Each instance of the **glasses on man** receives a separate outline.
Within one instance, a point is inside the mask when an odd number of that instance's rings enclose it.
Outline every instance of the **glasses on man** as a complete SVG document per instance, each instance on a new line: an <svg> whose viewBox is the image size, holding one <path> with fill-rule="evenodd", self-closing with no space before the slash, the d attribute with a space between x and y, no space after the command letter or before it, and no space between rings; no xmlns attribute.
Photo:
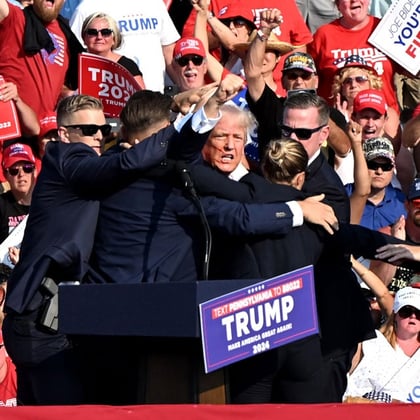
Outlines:
<svg viewBox="0 0 420 420"><path fill-rule="evenodd" d="M93 28L88 28L85 33L89 36L96 37L97 37L99 33L103 36L101 37L109 37L113 34L113 30L109 28L99 29L100 30Z"/></svg>
<svg viewBox="0 0 420 420"><path fill-rule="evenodd" d="M177 59L177 63L182 67L187 66L190 61L196 66L200 66L203 63L204 57L197 55L186 55Z"/></svg>
<svg viewBox="0 0 420 420"><path fill-rule="evenodd" d="M279 128L281 128L281 132L283 137L290 138L294 132L296 136L299 140L308 140L315 133L321 130L326 125L322 125L318 127L312 129L306 128L294 128L284 125L283 125Z"/></svg>
<svg viewBox="0 0 420 420"><path fill-rule="evenodd" d="M369 81L369 79L367 76L361 75L362 76L349 77L345 78L342 83L345 85L352 85L354 81L355 82L359 84L361 84L365 83Z"/></svg>
<svg viewBox="0 0 420 420"><path fill-rule="evenodd" d="M382 162L369 161L367 164L368 169L376 171L377 170L381 167L382 171L387 172L391 171L394 167L394 165L390 162L386 162L380 163Z"/></svg>
<svg viewBox="0 0 420 420"><path fill-rule="evenodd" d="M83 135L86 136L92 136L98 132L98 130L102 132L103 137L106 137L111 133L112 127L110 124L99 125L91 124L76 124L72 125L67 125L63 127L67 128L80 129Z"/></svg>
<svg viewBox="0 0 420 420"><path fill-rule="evenodd" d="M299 78L306 81L311 79L314 73L306 72L305 71L301 72L291 72L289 71L285 73L285 75L288 79L293 81L298 79Z"/></svg>
<svg viewBox="0 0 420 420"><path fill-rule="evenodd" d="M414 307L407 305L408 306L404 306L398 311L398 315L403 319L405 319L412 316L414 314L417 319L420 320L420 310L419 310Z"/></svg>
<svg viewBox="0 0 420 420"><path fill-rule="evenodd" d="M29 174L33 173L35 169L35 165L31 164L23 164L21 165L16 165L12 167L6 169L6 171L9 175L13 176L17 176L19 173L20 169L22 169L24 173Z"/></svg>
<svg viewBox="0 0 420 420"><path fill-rule="evenodd" d="M235 28L240 28L244 27L248 25L248 23L245 19L239 18L232 18L230 19L225 19L221 20L223 24L229 27L232 23Z"/></svg>

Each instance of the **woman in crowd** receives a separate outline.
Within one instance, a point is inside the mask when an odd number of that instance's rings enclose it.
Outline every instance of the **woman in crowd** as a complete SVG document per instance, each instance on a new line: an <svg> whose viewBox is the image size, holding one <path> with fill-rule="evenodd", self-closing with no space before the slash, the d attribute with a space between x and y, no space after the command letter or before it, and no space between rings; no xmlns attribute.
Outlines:
<svg viewBox="0 0 420 420"><path fill-rule="evenodd" d="M335 0L335 4L342 16L334 21L320 27L315 33L313 42L308 45L308 51L314 58L319 75L319 88L318 93L326 99L330 98L330 91L334 75L338 68L342 67L347 57L353 54L362 56L366 62L372 66L383 81L383 88L388 105L393 108L399 113L393 80L395 69L395 63L389 59L380 51L367 41L381 20L368 14L370 0L361 0L357 3L347 0Z"/></svg>
<svg viewBox="0 0 420 420"><path fill-rule="evenodd" d="M83 23L81 33L88 52L106 58L119 64L126 68L134 77L140 87L144 89L145 85L143 79L142 74L136 63L131 59L114 51L122 45L122 35L115 20L110 16L101 12L97 12L88 16Z"/></svg>
<svg viewBox="0 0 420 420"><path fill-rule="evenodd" d="M420 289L412 287L405 287L397 292L394 302L393 311L384 326L376 331L377 337L363 342L359 362L353 372L349 374L348 386L343 398L352 397L364 397L370 399L375 399L386 402L398 401L408 403L420 402L420 398L415 390L419 388L420 382L420 321Z"/></svg>

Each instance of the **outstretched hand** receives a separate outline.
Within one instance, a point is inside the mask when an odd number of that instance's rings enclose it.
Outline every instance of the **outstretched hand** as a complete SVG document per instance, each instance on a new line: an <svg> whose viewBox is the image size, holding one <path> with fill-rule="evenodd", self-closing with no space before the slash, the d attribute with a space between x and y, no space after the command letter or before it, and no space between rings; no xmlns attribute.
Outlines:
<svg viewBox="0 0 420 420"><path fill-rule="evenodd" d="M400 244L387 244L377 249L376 252L375 258L386 261L395 265L398 265L402 263L406 260L420 261L420 246Z"/></svg>
<svg viewBox="0 0 420 420"><path fill-rule="evenodd" d="M337 218L332 207L328 205L321 202L325 197L324 193L319 195L310 197L302 201L298 201L298 203L302 209L304 220L308 222L322 226L328 233L332 235L336 230L337 232L339 224Z"/></svg>

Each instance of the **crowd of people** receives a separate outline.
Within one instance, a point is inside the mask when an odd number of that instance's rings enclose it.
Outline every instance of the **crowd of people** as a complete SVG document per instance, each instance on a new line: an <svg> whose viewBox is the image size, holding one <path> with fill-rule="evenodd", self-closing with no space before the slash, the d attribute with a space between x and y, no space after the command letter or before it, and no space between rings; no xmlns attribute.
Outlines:
<svg viewBox="0 0 420 420"><path fill-rule="evenodd" d="M227 399L228 403L420 402L417 390L420 385L420 291L418 277L420 254L420 80L368 42L390 2L370 0L277 1L269 0L112 1L108 0L0 0L0 101L14 106L21 134L1 141L0 243L6 244L25 225L20 242L9 247L1 262L0 406L74 404L136 404L133 388L145 378L132 378L121 385L118 379L131 360L116 337L110 345L119 363L103 373L102 340L65 335L51 320L60 283L123 283L190 282L200 279L265 279L313 264L315 291L320 333L227 366ZM99 56L125 68L134 77L138 90L125 102L115 131L100 99L78 91L79 54L84 52ZM211 248L202 230L204 216L212 235ZM105 383L121 388L113 393Z"/></svg>

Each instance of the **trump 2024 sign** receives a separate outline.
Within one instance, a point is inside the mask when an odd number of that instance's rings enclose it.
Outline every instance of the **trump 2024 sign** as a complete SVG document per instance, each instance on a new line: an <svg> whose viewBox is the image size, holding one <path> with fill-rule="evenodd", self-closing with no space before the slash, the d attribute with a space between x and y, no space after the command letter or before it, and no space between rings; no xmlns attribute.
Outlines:
<svg viewBox="0 0 420 420"><path fill-rule="evenodd" d="M319 332L314 289L313 266L309 266L266 280L199 304L202 342L204 356L205 372L208 373L241 360L317 333Z"/></svg>

